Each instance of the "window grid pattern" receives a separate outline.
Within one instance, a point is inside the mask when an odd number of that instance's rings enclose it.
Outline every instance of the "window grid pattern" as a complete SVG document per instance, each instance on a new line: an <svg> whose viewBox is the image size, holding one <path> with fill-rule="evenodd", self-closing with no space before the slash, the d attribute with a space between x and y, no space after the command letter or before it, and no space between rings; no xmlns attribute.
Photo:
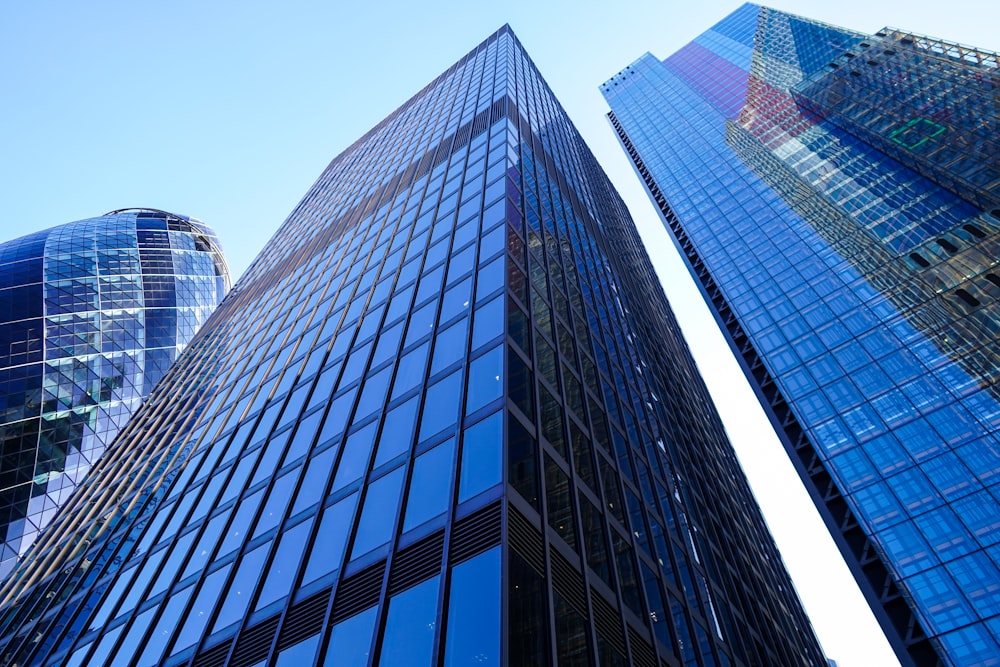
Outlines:
<svg viewBox="0 0 1000 667"><path fill-rule="evenodd" d="M747 4L695 41L696 47L713 49L726 66L694 70L682 51L660 63L647 54L601 86L619 134L731 340L763 402L767 403L808 486L828 519L899 656L906 664L989 664L1000 652L996 623L1000 607L990 592L1000 587L994 516L997 508L997 360L993 342L997 318L991 268L997 255L998 219L907 167L830 120L796 106L808 95L818 95L815 76L829 82L830 64L859 59L878 39ZM982 576L975 581L960 575L974 562ZM926 74L935 81L943 67Z"/></svg>
<svg viewBox="0 0 1000 667"><path fill-rule="evenodd" d="M70 495L229 289L228 270L213 232L196 220L150 210L128 210L74 222L0 245L0 392L3 403L0 418L0 577L7 574Z"/></svg>
<svg viewBox="0 0 1000 667"><path fill-rule="evenodd" d="M104 459L101 484L85 484L5 590L0 622L7 660L81 664L398 664L401 647L422 664L602 664L673 665L824 664L823 658L623 205L515 37L505 26L333 161L121 436L127 444ZM94 506L101 522L80 522Z"/></svg>

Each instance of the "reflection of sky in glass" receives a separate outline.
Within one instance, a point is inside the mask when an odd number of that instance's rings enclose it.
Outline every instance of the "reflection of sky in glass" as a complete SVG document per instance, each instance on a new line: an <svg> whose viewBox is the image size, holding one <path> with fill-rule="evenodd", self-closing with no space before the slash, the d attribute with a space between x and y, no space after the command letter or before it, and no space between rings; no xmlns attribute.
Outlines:
<svg viewBox="0 0 1000 667"><path fill-rule="evenodd" d="M644 56L602 87L614 113L693 247L688 256L703 262L815 446L818 455L911 600L925 629L943 643L956 662L995 656L1000 649L1000 634L983 622L1000 610L986 592L1000 586L996 524L998 468L996 377L994 296L983 272L993 270L977 253L994 258L997 223L962 199L828 121L800 108L789 87L871 38L746 5L663 63ZM918 136L904 135L910 145L946 135L921 122ZM984 574L977 582L965 574L975 567ZM743 96L747 104L734 113L733 101ZM892 126L900 128L912 119L907 115ZM713 56L693 58L707 48Z"/></svg>
<svg viewBox="0 0 1000 667"><path fill-rule="evenodd" d="M0 245L0 449L4 456L0 511L0 574L7 572L18 555L23 555L63 501L84 476L229 289L229 277L215 235L202 223L160 212L131 210L67 224Z"/></svg>

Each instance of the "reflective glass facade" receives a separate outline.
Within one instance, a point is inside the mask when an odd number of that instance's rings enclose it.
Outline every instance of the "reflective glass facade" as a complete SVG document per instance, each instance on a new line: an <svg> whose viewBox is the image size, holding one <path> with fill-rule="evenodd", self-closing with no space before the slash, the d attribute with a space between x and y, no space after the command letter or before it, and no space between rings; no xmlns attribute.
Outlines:
<svg viewBox="0 0 1000 667"><path fill-rule="evenodd" d="M332 161L138 414L3 590L0 622L3 664L390 665L822 665L826 664L622 202L509 28L503 27Z"/></svg>
<svg viewBox="0 0 1000 667"><path fill-rule="evenodd" d="M77 486L229 289L229 274L215 234L198 220L153 210L129 209L66 224L0 244L0 578L6 575Z"/></svg>
<svg viewBox="0 0 1000 667"><path fill-rule="evenodd" d="M600 86L612 109L610 121L681 251L903 664L1000 665L1000 399L996 336L1000 323L1000 277L995 268L1000 251L997 90L1000 86L996 55L889 28L869 36L753 5L745 5L663 62L647 54Z"/></svg>

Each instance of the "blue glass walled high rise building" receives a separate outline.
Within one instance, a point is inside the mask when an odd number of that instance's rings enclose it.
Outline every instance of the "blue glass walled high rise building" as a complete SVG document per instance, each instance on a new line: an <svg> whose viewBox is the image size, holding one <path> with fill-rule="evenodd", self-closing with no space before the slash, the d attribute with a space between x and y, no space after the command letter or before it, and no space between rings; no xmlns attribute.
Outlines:
<svg viewBox="0 0 1000 667"><path fill-rule="evenodd" d="M826 665L622 202L509 28L498 31L333 160L149 399L0 593L0 663L11 664L210 665L608 665L613 666Z"/></svg>
<svg viewBox="0 0 1000 667"><path fill-rule="evenodd" d="M869 35L747 4L662 62L647 53L600 87L612 109L610 120L736 354L903 664L1000 665L1000 383L1000 271L1000 167L998 155L1000 69L995 54L890 28Z"/></svg>
<svg viewBox="0 0 1000 667"><path fill-rule="evenodd" d="M195 219L148 209L128 209L73 222L0 244L0 579L11 569L138 407L229 289L229 273L214 232Z"/></svg>

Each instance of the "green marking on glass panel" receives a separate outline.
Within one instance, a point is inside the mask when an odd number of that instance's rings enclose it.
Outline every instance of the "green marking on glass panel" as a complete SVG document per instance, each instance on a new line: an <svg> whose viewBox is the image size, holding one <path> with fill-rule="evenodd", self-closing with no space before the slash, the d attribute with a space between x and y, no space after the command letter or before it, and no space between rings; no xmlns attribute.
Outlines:
<svg viewBox="0 0 1000 667"><path fill-rule="evenodd" d="M945 132L947 128L945 126L925 118L916 118L890 133L889 138L908 149L912 150Z"/></svg>

